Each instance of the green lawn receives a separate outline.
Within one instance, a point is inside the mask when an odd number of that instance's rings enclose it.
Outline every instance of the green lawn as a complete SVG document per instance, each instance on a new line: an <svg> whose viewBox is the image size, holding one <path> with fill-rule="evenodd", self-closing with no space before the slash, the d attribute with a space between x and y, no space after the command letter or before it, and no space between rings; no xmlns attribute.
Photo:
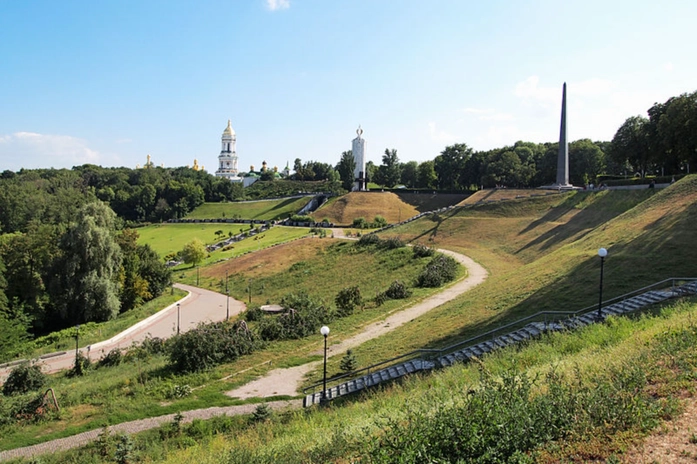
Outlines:
<svg viewBox="0 0 697 464"><path fill-rule="evenodd" d="M310 201L311 197L304 197L300 198L292 198L276 200L265 200L242 202L210 203L206 203L198 207L185 217L187 219L216 219L221 218L236 219L275 220L284 219L298 212Z"/></svg>

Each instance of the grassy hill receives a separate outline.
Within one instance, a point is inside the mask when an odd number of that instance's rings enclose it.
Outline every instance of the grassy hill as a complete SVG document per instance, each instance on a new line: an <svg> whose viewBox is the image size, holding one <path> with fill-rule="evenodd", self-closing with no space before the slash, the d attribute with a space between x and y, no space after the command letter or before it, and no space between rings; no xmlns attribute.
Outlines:
<svg viewBox="0 0 697 464"><path fill-rule="evenodd" d="M272 200L263 200L243 202L205 203L197 208L186 216L186 219L212 219L225 218L232 219L236 218L262 220L275 220L284 219L302 209L309 201L311 197L302 197L300 198L292 198Z"/></svg>
<svg viewBox="0 0 697 464"><path fill-rule="evenodd" d="M319 221L325 218L338 225L350 225L355 218L361 217L371 222L377 215L383 216L389 223L394 223L419 214L414 206L402 201L398 195L390 192L352 192L340 197L332 198L311 215Z"/></svg>
<svg viewBox="0 0 697 464"><path fill-rule="evenodd" d="M501 449L502 458L479 462L506 462L522 431L534 432L544 419L561 418L566 410L580 425L596 412L599 422L588 423L589 428L570 432L535 456L538 462L559 462L559 456L577 455L579 461L606 458L678 410L674 398L692 384L697 372L694 346L697 342L692 303L679 304L654 319L620 319L574 334L557 334L519 349L513 348L484 359L483 364L453 369L332 404L328 409L307 413L293 413L264 423L235 425L229 433L183 451L173 451L183 443L167 444L165 462L271 462L280 455L287 462L350 462L349 456L370 455L364 462L391 462L387 451L397 456L420 446L427 456L438 458L425 449L443 437L453 437L449 442L459 444L455 418L477 419L477 414L462 407L470 399L491 407L480 412L485 419L480 433L463 433L463 437L483 436L487 424L499 424L498 432L489 430L492 449ZM424 218L380 234L455 250L470 256L490 270L490 278L475 289L380 338L371 340L354 350L359 359L377 362L416 348L442 346L540 310L573 310L597 303L599 270L598 248L607 247L604 293L607 299L672 276L697 277L697 248L694 244L697 215L697 176L691 175L662 190L575 192L466 207ZM226 265L237 274L235 287L244 287L244 278L265 283L264 292L281 292L274 282L282 279L289 287L332 288L359 277L362 271L384 263L372 278L388 279L394 271L389 262L378 260L362 268L368 257L335 259L331 241L314 240L312 247L294 241L293 251L271 250L231 260ZM553 407L530 418L525 411L537 396L554 390L554 371L565 377L562 390L572 396L544 397ZM288 343L266 355L278 365L291 365L306 357L306 348ZM265 372L257 366L264 358L252 357L225 368L238 373L255 366L257 376ZM215 402L215 389L206 385L198 403L192 399L166 406L170 412L175 406ZM517 392L523 380L533 382L529 396L494 396L505 385ZM200 269L212 285L226 272L224 266ZM161 441L155 433L146 448L155 449ZM303 280L301 274L310 267L321 271ZM330 359L329 372L337 372L339 359ZM562 409L574 402L586 405L580 410ZM349 320L331 335L352 329ZM365 211L372 211L378 200L368 199ZM536 448L547 436L524 446ZM352 207L348 200L337 213ZM419 428L420 422L432 428Z"/></svg>

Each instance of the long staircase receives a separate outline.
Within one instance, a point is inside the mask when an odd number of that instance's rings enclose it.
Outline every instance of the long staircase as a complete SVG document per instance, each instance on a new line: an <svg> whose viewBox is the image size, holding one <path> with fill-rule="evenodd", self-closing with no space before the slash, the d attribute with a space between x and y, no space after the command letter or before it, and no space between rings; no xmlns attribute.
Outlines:
<svg viewBox="0 0 697 464"><path fill-rule="evenodd" d="M576 330L591 324L604 321L608 316L620 316L672 298L697 294L697 278L671 278L604 302L598 311L598 305L571 312L544 311L505 325L442 349L429 349L417 350L367 367L358 371L328 379L328 388L323 392L323 382L311 386L304 390L303 407L328 401L372 387L399 379L410 374L447 367L459 362L466 362L502 348L523 343L547 333L568 330Z"/></svg>

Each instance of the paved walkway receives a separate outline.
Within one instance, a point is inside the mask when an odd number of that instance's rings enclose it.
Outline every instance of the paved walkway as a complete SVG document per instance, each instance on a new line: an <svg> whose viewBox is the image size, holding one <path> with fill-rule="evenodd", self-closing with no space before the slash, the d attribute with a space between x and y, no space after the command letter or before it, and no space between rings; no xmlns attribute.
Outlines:
<svg viewBox="0 0 697 464"><path fill-rule="evenodd" d="M468 257L448 250L438 250L456 259L467 268L468 274L466 278L406 309L394 313L383 320L369 324L362 332L328 348L328 357L341 354L350 348L387 333L441 305L453 299L484 281L488 275L485 269ZM296 396L305 375L317 367L319 361L291 368L272 370L266 375L226 394L232 397L244 398L283 395ZM199 288L178 284L177 287L192 293L181 301L181 329L186 330L192 328L202 320L221 320L225 318L225 296ZM151 317L152 321L139 323L108 341L99 344L99 350L112 345L106 344L115 341L125 347L149 333L155 336L171 336L173 331L170 325L176 315L176 303ZM0 462L9 459L56 452L82 446L97 438L103 429L96 429L84 433L31 446L0 452ZM194 419L206 419L221 415L250 414L257 408L256 403L238 406L218 407L181 412L186 423ZM111 431L131 434L158 427L163 423L173 421L174 413L162 416L128 422L108 427ZM266 402L272 409L301 408L302 400ZM245 309L243 303L230 299L230 315L237 314ZM186 303L188 317L184 317ZM330 338L336 335L330 333Z"/></svg>
<svg viewBox="0 0 697 464"><path fill-rule="evenodd" d="M99 360L103 355L116 348L129 348L133 342L139 342L148 336L168 338L176 334L178 319L180 332L184 332L196 327L200 322L220 321L225 319L228 311L228 301L226 296L209 290L182 284L175 284L174 286L189 293L186 297L120 333L108 340L91 345L89 351L84 347L80 348L80 352L94 361ZM75 350L68 350L62 354L37 360L45 373L52 373L72 368L75 358ZM243 302L229 298L229 308L230 318L245 310L246 306ZM13 366L0 369L0 384L3 383Z"/></svg>

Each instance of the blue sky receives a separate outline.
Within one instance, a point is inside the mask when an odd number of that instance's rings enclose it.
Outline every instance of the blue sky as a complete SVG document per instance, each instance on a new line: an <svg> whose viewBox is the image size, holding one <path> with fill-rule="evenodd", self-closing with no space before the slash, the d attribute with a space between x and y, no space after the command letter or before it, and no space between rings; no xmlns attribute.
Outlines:
<svg viewBox="0 0 697 464"><path fill-rule="evenodd" d="M211 173L216 170L222 132L230 118L237 135L237 150L242 170L265 161L280 167L298 158L337 164L342 151L350 149L358 124L362 125L370 159L379 164L385 148L396 148L401 161L433 159L448 144L464 142L478 151L512 144L516 141L557 141L562 83L568 82L569 139L610 140L621 123L629 116L643 114L654 103L697 88L697 65L693 48L697 2L665 0L660 2L611 0L558 1L266 0L191 1L121 0L0 0L0 170L47 167L70 167L84 163L134 167L151 155L155 165L190 166L195 158Z"/></svg>

